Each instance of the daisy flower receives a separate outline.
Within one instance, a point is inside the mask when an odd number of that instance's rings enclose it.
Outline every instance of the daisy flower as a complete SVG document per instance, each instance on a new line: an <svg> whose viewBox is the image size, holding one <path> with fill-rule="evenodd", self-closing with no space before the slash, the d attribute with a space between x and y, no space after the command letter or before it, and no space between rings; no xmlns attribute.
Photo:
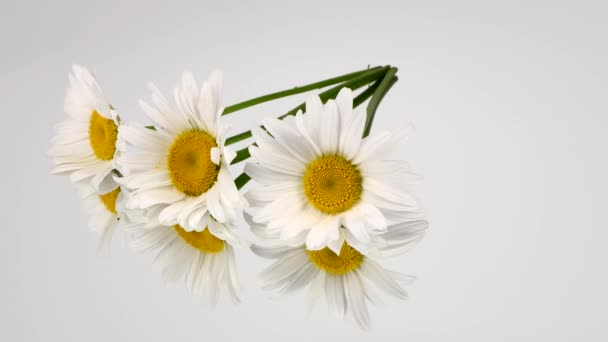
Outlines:
<svg viewBox="0 0 608 342"><path fill-rule="evenodd" d="M57 125L55 135L51 142L52 148L48 151L54 163L53 174L67 174L73 182L89 183L98 194L109 194L119 186L114 182L112 172L114 165L113 161L115 153L119 120L117 114L112 108L104 96L96 80L86 68L75 64L69 78L69 86L65 100L64 108L69 118Z"/></svg>
<svg viewBox="0 0 608 342"><path fill-rule="evenodd" d="M156 213L158 223L165 226L173 226L178 224L187 231L203 231L211 218L220 223L225 223L237 217L237 210L248 204L239 192L227 167L235 156L235 152L224 146L227 126L220 123L220 116L223 110L220 106L220 99L222 88L222 74L214 71L200 89L191 73L184 73L180 84L174 91L177 108L173 109L157 88L152 86L152 104L141 102L142 107L155 126L151 129L129 123L121 125L119 129L117 167L124 177L121 182L130 192L126 204L126 209L145 210Z"/></svg>
<svg viewBox="0 0 608 342"><path fill-rule="evenodd" d="M252 246L253 252L262 257L277 260L262 273L259 280L261 287L268 290L277 290L282 293L289 293L308 286L311 306L323 294L331 311L338 319L349 315L363 329L369 328L370 321L366 302L378 303L377 290L400 299L407 299L407 294L399 284L400 282L406 285L414 281L414 277L383 269L370 255L365 255L344 241L340 244L340 252L337 254L327 247L320 250L309 250L303 245L298 247L280 246L281 240L276 240L272 247ZM420 220L393 225L382 235L387 244L377 250L376 258L403 253L419 241L428 225L426 221Z"/></svg>
<svg viewBox="0 0 608 342"><path fill-rule="evenodd" d="M345 88L340 91L335 101L330 100L324 106L318 96L311 96L306 103L306 113L283 119L263 120L263 127L251 130L257 146L248 147L253 160L245 166L245 172L260 185L251 189L246 196L251 206L261 208L253 215L253 221L264 224L269 233L279 232L282 240L287 241L293 246L305 243L307 250L320 250L327 247L340 254L342 244L338 243L341 237L341 227L345 228L344 233L346 241L352 246L364 247L383 243L379 235L385 232L389 223L407 219L421 218L422 214L415 200L404 188L412 177L405 162L384 159L385 155L394 142L393 135L388 132L378 133L362 138L366 117L364 112L353 110L352 92Z"/></svg>

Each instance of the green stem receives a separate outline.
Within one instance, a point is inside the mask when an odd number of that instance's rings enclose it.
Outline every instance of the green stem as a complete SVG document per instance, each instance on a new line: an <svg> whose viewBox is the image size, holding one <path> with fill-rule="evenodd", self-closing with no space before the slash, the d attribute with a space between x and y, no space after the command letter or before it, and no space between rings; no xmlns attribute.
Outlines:
<svg viewBox="0 0 608 342"><path fill-rule="evenodd" d="M330 89L318 95L323 103L327 102L330 99L335 99L342 88L349 88L354 91L365 86L382 78L385 73L389 70L388 66L382 68L375 72L366 75L362 75L349 81L337 86ZM303 103L297 107L293 109L289 112L279 117L281 120L288 116L297 114L299 110L306 111L305 103Z"/></svg>
<svg viewBox="0 0 608 342"><path fill-rule="evenodd" d="M363 137L368 136L371 130L376 111L379 105L386 94L390 89L397 81L398 79L395 75L398 69L393 66L385 75L376 90L373 96L368 105L367 110L367 114L366 121L363 133Z"/></svg>
<svg viewBox="0 0 608 342"><path fill-rule="evenodd" d="M233 165L245 160L249 158L250 157L250 153L248 147L245 147L245 148L238 150L235 157L230 164L231 165Z"/></svg>
<svg viewBox="0 0 608 342"><path fill-rule="evenodd" d="M353 99L353 107L356 108L367 100L372 97L378 88L382 81L382 79L378 79L378 80L365 90L358 95ZM230 165L238 163L250 157L248 147L237 151L237 155ZM251 178L247 174L243 172L235 179L235 183L237 187L237 189L241 189Z"/></svg>
<svg viewBox="0 0 608 342"><path fill-rule="evenodd" d="M251 178L247 174L243 172L236 178L234 182L235 182L237 189L239 189L240 190L244 185L248 183L248 182Z"/></svg>
<svg viewBox="0 0 608 342"><path fill-rule="evenodd" d="M246 108L277 99L302 93L347 81L356 77L374 70L380 69L380 67L374 67L347 74L329 79L298 87L265 95L238 103L225 108L222 115L226 115Z"/></svg>
<svg viewBox="0 0 608 342"><path fill-rule="evenodd" d="M370 86L358 95L353 99L353 108L357 108L359 106L371 97L374 93L378 87L382 80L378 80L375 82Z"/></svg>
<svg viewBox="0 0 608 342"><path fill-rule="evenodd" d="M355 90L360 88L370 83L383 78L390 69L389 65L381 68L370 70L350 80L319 94L319 96L324 103L329 99L335 98L341 89L345 87ZM251 131L246 131L230 137L226 139L225 145L230 145L241 141L251 137ZM300 110L305 111L305 103L303 103L278 118L281 119L291 115L295 115Z"/></svg>

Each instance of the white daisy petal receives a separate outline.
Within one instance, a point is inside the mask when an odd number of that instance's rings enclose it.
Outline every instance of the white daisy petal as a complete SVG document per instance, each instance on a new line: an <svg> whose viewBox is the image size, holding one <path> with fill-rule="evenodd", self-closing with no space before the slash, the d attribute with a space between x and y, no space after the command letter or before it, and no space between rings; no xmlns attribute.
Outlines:
<svg viewBox="0 0 608 342"><path fill-rule="evenodd" d="M329 242L340 239L339 229L340 223L339 217L328 216L311 228L308 234L306 239L306 243L307 249L312 250L318 250L324 248Z"/></svg>
<svg viewBox="0 0 608 342"><path fill-rule="evenodd" d="M228 147L223 147L222 152L227 164L231 164L237 155L237 153L232 149Z"/></svg>
<svg viewBox="0 0 608 342"><path fill-rule="evenodd" d="M373 160L375 161L364 163L359 165L362 174L372 176L389 176L395 174L397 175L410 174L411 168L408 162L398 160Z"/></svg>
<svg viewBox="0 0 608 342"><path fill-rule="evenodd" d="M152 113L142 107L146 113L155 124L156 128L164 130L171 134L177 134L182 131L189 128L188 122L185 120L183 114L178 113L170 106L168 101L162 94L160 90L153 84L149 83L149 88L152 93L152 101L155 109Z"/></svg>
<svg viewBox="0 0 608 342"><path fill-rule="evenodd" d="M340 228L339 234L339 239L329 242L327 246L334 253L339 256L343 244L344 244L346 236L345 232L343 228Z"/></svg>
<svg viewBox="0 0 608 342"><path fill-rule="evenodd" d="M208 213L207 208L205 205L200 205L192 211L188 219L188 226L193 227L203 227L200 223L203 217Z"/></svg>
<svg viewBox="0 0 608 342"><path fill-rule="evenodd" d="M219 195L217 187L212 187L207 193L207 203L208 209L213 218L221 222L226 222L226 214L223 208L220 203Z"/></svg>
<svg viewBox="0 0 608 342"><path fill-rule="evenodd" d="M167 148L171 141L167 139L167 137L147 128L128 123L120 126L119 131L120 136L129 143L137 146L140 148L153 151L159 149Z"/></svg>
<svg viewBox="0 0 608 342"><path fill-rule="evenodd" d="M95 173L90 179L90 183L94 188L98 190L99 193L106 193L111 189L116 188L117 184L113 180L111 173L113 169L113 165L108 163L102 163L99 168L96 168ZM111 184L104 184L106 189L101 189L99 188L109 176ZM75 175L76 173L72 174ZM109 186L109 190L108 189Z"/></svg>
<svg viewBox="0 0 608 342"><path fill-rule="evenodd" d="M330 100L325 106L323 112L323 124L319 127L320 131L320 148L324 154L332 154L337 152L338 144L338 137L340 126L339 118L335 102Z"/></svg>
<svg viewBox="0 0 608 342"><path fill-rule="evenodd" d="M407 241L413 236L424 234L429 225L428 221L422 220L417 220L409 222L404 222L392 225L388 227L387 231L381 235L386 239L396 243Z"/></svg>
<svg viewBox="0 0 608 342"><path fill-rule="evenodd" d="M367 177L363 183L364 190L368 191L377 196L391 202L398 203L412 207L418 206L416 200L409 194L403 191L399 191L396 187L387 185L384 182L378 181L371 177Z"/></svg>
<svg viewBox="0 0 608 342"><path fill-rule="evenodd" d="M300 269L296 274L296 275L292 277L291 282L281 290L281 294L288 294L298 290L310 284L316 276L320 271L315 267L309 264Z"/></svg>
<svg viewBox="0 0 608 342"><path fill-rule="evenodd" d="M311 312L314 305L320 296L323 291L325 280L327 273L320 270L313 279L310 287L309 296L309 302L307 312Z"/></svg>
<svg viewBox="0 0 608 342"><path fill-rule="evenodd" d="M234 182L234 180L231 176L227 166L222 166L218 175L217 185L221 200L223 204L227 204L231 207L239 206L246 201L243 197L239 192ZM234 212L233 208L226 208L225 212L226 211L230 214Z"/></svg>
<svg viewBox="0 0 608 342"><path fill-rule="evenodd" d="M219 165L220 163L220 159L221 155L220 151L217 147L213 147L211 150L210 157L211 155L211 160L214 164Z"/></svg>
<svg viewBox="0 0 608 342"><path fill-rule="evenodd" d="M272 153L284 155L289 156L288 150L287 152L282 145L278 143L275 139L270 136L267 131L260 127L255 127L250 130L257 146L264 149L269 151Z"/></svg>
<svg viewBox="0 0 608 342"><path fill-rule="evenodd" d="M345 122L343 127L341 131L340 140L340 151L346 159L350 160L354 159L359 151L361 143L361 138L365 124L366 116L363 112L356 111L356 112L352 114L352 118L350 122Z"/></svg>
<svg viewBox="0 0 608 342"><path fill-rule="evenodd" d="M105 176L101 177L93 177L92 183L99 193L107 193L117 188L119 186L114 179L112 171L114 169L110 166L103 172L106 172Z"/></svg>
<svg viewBox="0 0 608 342"><path fill-rule="evenodd" d="M411 285L416 280L416 276L404 274L403 273L387 270L384 271L393 279L399 283L403 285Z"/></svg>
<svg viewBox="0 0 608 342"><path fill-rule="evenodd" d="M425 212L422 210L410 211L388 210L390 209L381 208L380 210L386 219L393 222L399 222L416 220L420 220L425 218Z"/></svg>
<svg viewBox="0 0 608 342"><path fill-rule="evenodd" d="M336 317L341 318L345 316L346 310L346 300L344 290L343 277L334 275L328 274L325 280L325 292L328 302L330 308Z"/></svg>
<svg viewBox="0 0 608 342"><path fill-rule="evenodd" d="M160 213L158 219L161 224L168 226L174 225L178 223L178 216L180 213L184 213L184 209L191 203L188 202L193 199L187 199L183 201L177 201L170 205L164 208Z"/></svg>
<svg viewBox="0 0 608 342"><path fill-rule="evenodd" d="M301 213L293 215L292 219L278 220L271 221L267 226L270 229L276 229L280 231L279 235L281 239L287 242L292 242L299 241L304 242L310 230L323 220L323 216L313 211L305 211ZM332 243L331 240L328 244Z"/></svg>
<svg viewBox="0 0 608 342"><path fill-rule="evenodd" d="M382 238L387 241L387 245L380 248L380 252L384 257L399 255L408 251L421 241L424 236L425 231L428 226L428 222L423 220L417 220L419 221L405 222L400 224L389 226L386 233L381 234Z"/></svg>
<svg viewBox="0 0 608 342"><path fill-rule="evenodd" d="M266 206L267 204L288 193L294 193L300 192L301 184L294 182L284 182L280 183L274 184L273 185L262 188L253 189L247 192L245 196L246 200L250 203L259 203L255 206Z"/></svg>
<svg viewBox="0 0 608 342"><path fill-rule="evenodd" d="M249 151L252 156L264 166L270 169L278 172L285 173L292 175L299 176L303 174L305 167L302 163L294 159L289 158L279 154L268 153L268 152L257 147L252 145L249 146Z"/></svg>
<svg viewBox="0 0 608 342"><path fill-rule="evenodd" d="M201 89L200 100L198 104L198 108L206 125L211 132L216 133L217 131L217 124L216 119L220 113L221 99L223 84L223 74L219 71L214 71L210 76Z"/></svg>
<svg viewBox="0 0 608 342"><path fill-rule="evenodd" d="M247 175L248 175L257 182L267 185L270 185L282 182L298 182L298 177L288 174L280 172L275 171L267 168L259 164L253 163L247 163L244 170Z"/></svg>
<svg viewBox="0 0 608 342"><path fill-rule="evenodd" d="M265 207L259 210L254 216L254 220L257 222L261 222L270 220L276 217L277 213L296 212L304 205L304 200L300 194L296 193L287 193L281 197L270 203Z"/></svg>
<svg viewBox="0 0 608 342"><path fill-rule="evenodd" d="M407 293L392 278L379 266L375 262L371 260L366 260L361 266L360 270L363 275L381 289L385 292L391 295L401 299L407 299Z"/></svg>
<svg viewBox="0 0 608 342"><path fill-rule="evenodd" d="M141 191L132 193L130 197L127 202L127 207L130 209L145 209L157 204L172 204L186 197L186 195L174 189L169 187L163 188L157 188L149 190Z"/></svg>
<svg viewBox="0 0 608 342"><path fill-rule="evenodd" d="M361 281L358 276L352 273L348 273L344 278L346 296L355 319L355 320L362 329L369 329L370 325L370 321L362 285Z"/></svg>
<svg viewBox="0 0 608 342"><path fill-rule="evenodd" d="M149 171L141 172L128 177L124 177L124 183L127 187L132 188L153 188L161 186L167 186L171 184L170 178L166 171L162 170L151 170Z"/></svg>
<svg viewBox="0 0 608 342"><path fill-rule="evenodd" d="M283 280L296 272L308 262L308 257L302 251L296 250L288 254L283 258L279 260L265 270L260 276L259 282L261 287L268 289L277 288L284 285Z"/></svg>
<svg viewBox="0 0 608 342"><path fill-rule="evenodd" d="M306 130L310 136L313 141L321 148L320 143L320 127L322 126L324 119L323 102L322 104L321 100L318 95L313 95L308 97L306 101L306 112L304 116L304 122L306 125Z"/></svg>
<svg viewBox="0 0 608 342"><path fill-rule="evenodd" d="M264 120L263 124L271 135L282 145L285 150L289 151L291 155L301 162L305 163L315 156L315 151L311 145L304 140L295 127L291 127L284 121L274 119L272 120Z"/></svg>
<svg viewBox="0 0 608 342"><path fill-rule="evenodd" d="M353 98L351 89L347 88L342 88L339 92L336 98L336 102L339 114L345 119L351 119L350 115L351 116L353 108Z"/></svg>
<svg viewBox="0 0 608 342"><path fill-rule="evenodd" d="M357 219L351 219L353 215L345 215L343 220L343 224L353 235L356 239L363 243L370 243L370 237L368 232L364 224L365 222L359 218Z"/></svg>
<svg viewBox="0 0 608 342"><path fill-rule="evenodd" d="M141 100L140 99L139 104L142 109L152 121L157 129L161 130L165 130L169 132L175 132L179 131L179 127L174 126L174 124L169 121L164 113L160 109L149 104Z"/></svg>
<svg viewBox="0 0 608 342"><path fill-rule="evenodd" d="M293 248L284 246L278 247L263 247L259 245L253 245L249 248L257 255L264 258L275 259L281 258L290 252L294 250Z"/></svg>
<svg viewBox="0 0 608 342"><path fill-rule="evenodd" d="M353 160L353 164L358 164L372 156L376 152L384 147L390 139L392 135L390 132L383 132L381 133L373 134L365 138L361 141L361 145L358 153Z"/></svg>
<svg viewBox="0 0 608 342"><path fill-rule="evenodd" d="M231 292L233 300L236 302L240 301L239 296L239 291L240 287L236 270L234 252L230 246L228 246L229 255L227 260L228 264L228 271L227 275L228 275L229 288Z"/></svg>
<svg viewBox="0 0 608 342"><path fill-rule="evenodd" d="M312 134L308 132L307 128L306 127L304 115L299 110L295 117L296 128L297 128L299 132L306 140L314 151L315 152L315 156L320 156L322 153L317 143L315 143L312 137Z"/></svg>

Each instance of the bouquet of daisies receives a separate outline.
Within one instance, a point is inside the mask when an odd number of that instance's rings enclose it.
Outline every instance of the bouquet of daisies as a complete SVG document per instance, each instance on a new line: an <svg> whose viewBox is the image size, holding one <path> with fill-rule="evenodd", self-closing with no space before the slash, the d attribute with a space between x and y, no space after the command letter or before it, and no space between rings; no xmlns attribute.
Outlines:
<svg viewBox="0 0 608 342"><path fill-rule="evenodd" d="M143 124L124 120L105 97L95 78L83 66L73 66L65 102L65 110L69 117L57 125L49 153L54 163L53 173L67 175L82 195L90 218L89 227L101 234L101 246L107 247L116 229L123 231L133 249L146 253L155 253L164 277L173 280L183 279L191 293L207 297L214 304L222 289L235 301L239 301L239 280L235 265L235 249L249 249L257 256L274 261L261 275L258 283L264 288L285 294L308 287L312 303L323 294L330 309L337 317L351 316L362 329L370 326L366 302L375 302L378 290L400 299L408 298L402 286L412 282L414 277L385 269L378 263L384 258L404 253L422 238L428 224L416 200L409 192L409 185L418 181L406 162L389 158L390 150L408 135L407 128L397 132L370 132L380 102L397 80L397 69L389 66L371 68L307 85L259 97L226 107L221 104L223 81L221 72L213 72L201 86L190 73L184 73L174 92L173 104L152 84L150 100L139 102L150 120ZM317 89L325 89L283 115L264 120L247 131L232 135L224 116L258 104ZM247 160L243 173L235 177L230 166ZM252 139L248 147L235 152L230 146L245 139ZM251 242L241 236L238 229L250 229L257 241ZM366 110L355 109L367 102ZM252 180L246 192L242 188Z"/></svg>

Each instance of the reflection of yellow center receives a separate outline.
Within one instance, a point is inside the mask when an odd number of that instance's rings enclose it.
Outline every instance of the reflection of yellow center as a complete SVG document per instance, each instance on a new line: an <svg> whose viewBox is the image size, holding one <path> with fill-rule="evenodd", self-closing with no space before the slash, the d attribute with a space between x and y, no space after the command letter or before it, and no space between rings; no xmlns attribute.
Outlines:
<svg viewBox="0 0 608 342"><path fill-rule="evenodd" d="M219 253L223 250L224 246L224 241L218 238L211 234L206 227L202 232L193 231L189 232L184 230L180 225L174 225L173 228L182 239L189 245L203 252L214 254Z"/></svg>
<svg viewBox="0 0 608 342"><path fill-rule="evenodd" d="M357 269L363 263L364 256L344 241L340 251L340 255L337 255L327 247L321 250L315 251L306 250L312 263L320 269L332 274L341 275Z"/></svg>
<svg viewBox="0 0 608 342"><path fill-rule="evenodd" d="M90 144L95 155L98 159L107 160L113 160L118 131L116 125L112 119L108 119L100 115L97 111L93 111L89 124L89 138Z"/></svg>
<svg viewBox="0 0 608 342"><path fill-rule="evenodd" d="M219 170L219 166L213 163L210 156L212 148L217 147L215 140L210 134L204 131L196 130L190 130L182 133L177 137L170 148L168 156L168 169L174 187L188 196L198 196L204 193L213 186L217 178Z"/></svg>
<svg viewBox="0 0 608 342"><path fill-rule="evenodd" d="M120 191L120 187L117 187L116 189L110 192L105 194L99 195L99 197L101 201L104 205L108 211L114 214L117 214L116 208L116 204L117 196L119 195Z"/></svg>
<svg viewBox="0 0 608 342"><path fill-rule="evenodd" d="M310 203L316 208L322 212L328 214L337 214L349 210L359 201L362 190L362 178L359 169L345 158L339 155L327 155L317 158L308 165L303 179L304 185L304 191Z"/></svg>

